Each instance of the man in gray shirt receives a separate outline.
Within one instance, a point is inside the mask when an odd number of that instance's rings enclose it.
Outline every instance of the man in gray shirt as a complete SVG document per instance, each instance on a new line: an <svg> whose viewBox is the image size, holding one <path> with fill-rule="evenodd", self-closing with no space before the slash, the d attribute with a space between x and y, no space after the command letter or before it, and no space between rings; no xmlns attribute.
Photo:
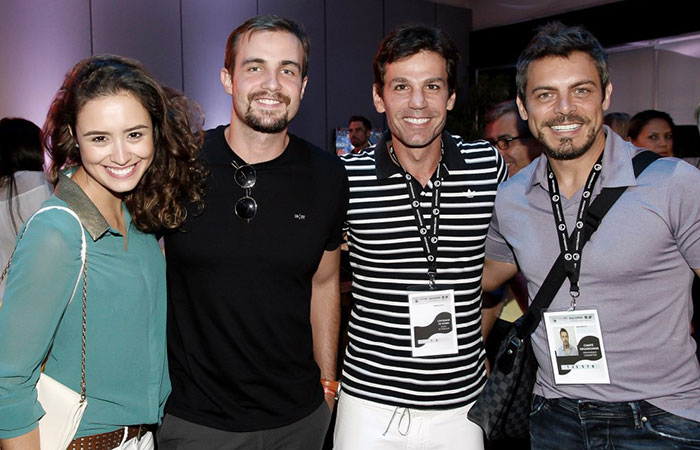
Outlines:
<svg viewBox="0 0 700 450"><path fill-rule="evenodd" d="M527 280L530 299L535 297L556 257L562 252L577 263L553 300L547 315L531 338L538 365L531 419L532 448L700 448L700 367L694 356L695 344L690 338L691 282L700 265L700 171L676 158L663 158L654 162L636 179L631 158L640 151L603 125L603 112L608 108L612 91L605 51L589 32L555 23L542 27L518 59L517 76L519 113L545 147L545 154L499 187L487 241L483 288L492 289L521 270ZM582 226L588 203L607 187L627 187L583 249L573 244L563 250L560 243ZM575 325L580 354L576 363L562 367L553 363L563 323ZM591 377L589 367L598 367L605 376ZM580 330L574 316L589 320ZM578 376L576 384L564 381L574 373Z"/></svg>

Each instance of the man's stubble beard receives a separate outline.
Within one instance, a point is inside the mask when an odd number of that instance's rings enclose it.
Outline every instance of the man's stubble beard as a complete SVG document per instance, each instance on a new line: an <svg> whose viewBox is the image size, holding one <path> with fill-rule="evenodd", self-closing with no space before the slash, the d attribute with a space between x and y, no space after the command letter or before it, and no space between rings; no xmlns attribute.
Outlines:
<svg viewBox="0 0 700 450"><path fill-rule="evenodd" d="M242 118L243 122L255 131L263 133L275 134L283 131L288 127L290 120L287 110L281 117L275 118L262 110L256 115L252 106L256 98L264 96L270 97L271 96L285 104L288 107L291 102L290 98L281 94L271 95L266 93L256 92L248 95L248 106Z"/></svg>
<svg viewBox="0 0 700 450"><path fill-rule="evenodd" d="M258 132L273 134L281 132L289 126L289 120L287 114L284 114L284 116L266 121L264 118L254 114L250 105L244 115L244 121L249 127Z"/></svg>
<svg viewBox="0 0 700 450"><path fill-rule="evenodd" d="M544 132L539 130L538 139L542 144L548 156L557 160L570 160L575 159L585 154L593 145L597 135L597 131L590 127L585 143L578 147L574 147L571 138L560 138L558 147L552 147L546 142ZM557 119L547 121L542 124L540 130L542 130L556 124L574 120L581 122L583 126L590 124L590 119L575 115L568 116L563 116Z"/></svg>

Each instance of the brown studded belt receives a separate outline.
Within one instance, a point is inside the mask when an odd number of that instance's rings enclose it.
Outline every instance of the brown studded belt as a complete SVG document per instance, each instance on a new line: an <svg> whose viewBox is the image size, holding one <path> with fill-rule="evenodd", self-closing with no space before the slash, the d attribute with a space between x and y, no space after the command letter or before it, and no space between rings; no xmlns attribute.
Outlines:
<svg viewBox="0 0 700 450"><path fill-rule="evenodd" d="M124 429L122 428L111 432L87 436L74 439L67 448L67 450L111 450L119 446L122 442L124 435ZM127 437L125 442L135 437L139 439L153 428L149 425L140 425L138 426L131 426L127 427Z"/></svg>

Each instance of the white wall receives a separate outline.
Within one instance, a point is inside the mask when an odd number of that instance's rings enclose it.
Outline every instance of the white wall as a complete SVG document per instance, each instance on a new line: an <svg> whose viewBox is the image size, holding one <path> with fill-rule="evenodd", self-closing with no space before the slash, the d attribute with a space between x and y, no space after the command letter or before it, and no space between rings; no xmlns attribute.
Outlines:
<svg viewBox="0 0 700 450"><path fill-rule="evenodd" d="M609 54L610 73L613 90L609 112L624 112L632 115L642 110L654 108L654 84L653 63L654 53L653 49L646 48L636 50Z"/></svg>
<svg viewBox="0 0 700 450"><path fill-rule="evenodd" d="M695 124L694 112L700 101L700 59L667 51L659 51L658 109L669 113L678 125Z"/></svg>
<svg viewBox="0 0 700 450"><path fill-rule="evenodd" d="M609 61L613 86L613 93L609 112L625 112L631 115L646 109L656 109L669 113L678 125L695 124L694 111L700 101L700 59L669 51L649 48L645 48L613 53L609 55Z"/></svg>

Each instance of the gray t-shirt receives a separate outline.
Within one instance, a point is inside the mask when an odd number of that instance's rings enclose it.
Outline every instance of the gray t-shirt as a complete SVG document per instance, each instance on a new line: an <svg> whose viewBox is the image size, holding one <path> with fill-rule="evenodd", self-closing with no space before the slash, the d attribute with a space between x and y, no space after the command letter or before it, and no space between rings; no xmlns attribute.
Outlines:
<svg viewBox="0 0 700 450"><path fill-rule="evenodd" d="M688 331L692 314L691 287L693 276L692 268L700 268L700 171L677 158L664 158L655 162L635 180L631 159L638 150L605 127L607 136L601 177L594 189L595 197L603 187L630 186L608 213L581 253L580 295L576 309L596 308L599 314L611 380L610 385L555 385L544 327L542 322L533 336L533 344L539 367L535 393L550 398L563 397L615 402L645 400L664 410L700 422L700 367L695 356L695 344ZM544 155L499 187L492 221L486 243L486 256L495 261L517 263L527 280L530 299L534 297L560 251L546 179L546 159ZM568 230L573 228L581 197L580 189L571 199L561 198ZM569 283L566 279L549 309L562 310L570 306Z"/></svg>

